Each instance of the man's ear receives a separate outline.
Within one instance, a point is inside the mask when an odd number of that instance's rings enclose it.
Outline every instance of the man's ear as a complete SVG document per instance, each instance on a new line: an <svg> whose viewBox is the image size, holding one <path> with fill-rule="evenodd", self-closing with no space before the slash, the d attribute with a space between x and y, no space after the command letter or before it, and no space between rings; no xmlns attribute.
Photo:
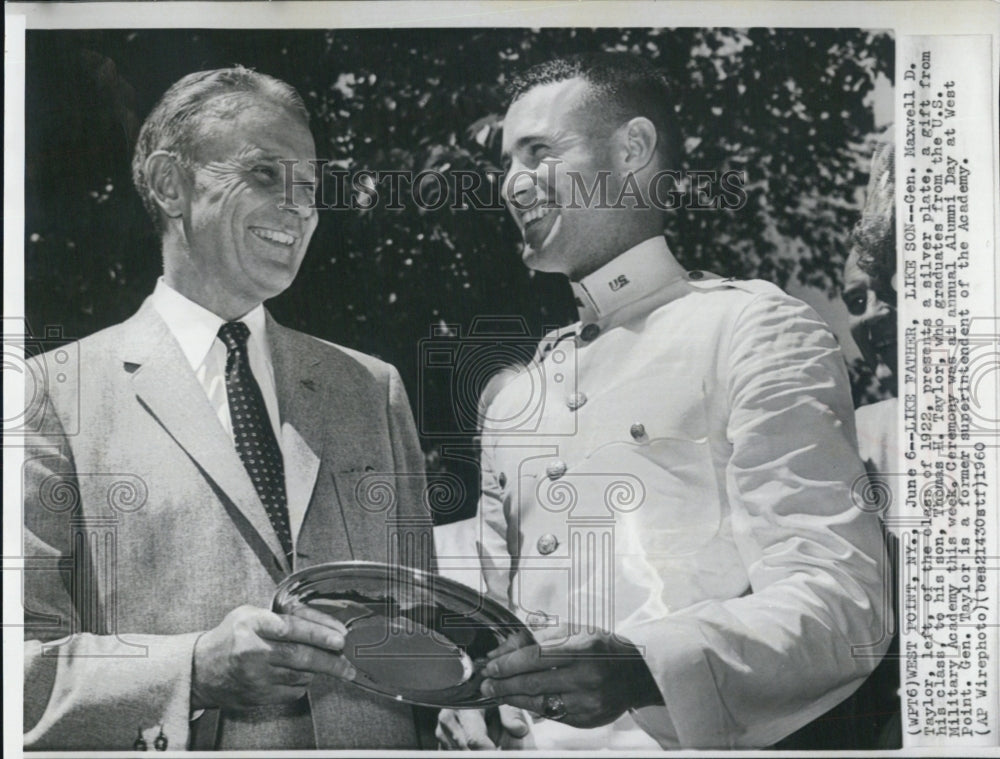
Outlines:
<svg viewBox="0 0 1000 759"><path fill-rule="evenodd" d="M639 116L631 119L620 127L617 131L619 146L618 154L620 162L620 170L635 172L642 170L653 160L656 150L658 137L655 125L647 118Z"/></svg>
<svg viewBox="0 0 1000 759"><path fill-rule="evenodd" d="M144 168L152 197L164 214L172 219L182 216L187 197L187 177L175 154L160 150L147 157Z"/></svg>

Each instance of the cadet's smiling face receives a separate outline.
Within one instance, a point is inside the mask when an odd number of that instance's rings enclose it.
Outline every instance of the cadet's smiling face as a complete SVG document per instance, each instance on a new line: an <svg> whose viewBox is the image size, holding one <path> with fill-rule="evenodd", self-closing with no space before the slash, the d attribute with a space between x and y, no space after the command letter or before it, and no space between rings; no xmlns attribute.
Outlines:
<svg viewBox="0 0 1000 759"><path fill-rule="evenodd" d="M616 252L616 225L626 221L619 212L600 207L601 193L585 203L580 189L591 190L601 170L612 178L610 138L602 134L594 106L584 102L589 86L585 80L576 78L534 87L512 103L504 119L502 146L505 175L502 191L509 210L524 237L523 260L529 268L549 272L560 272L575 280L596 268L605 252ZM617 198L614 179L608 183L610 202Z"/></svg>
<svg viewBox="0 0 1000 759"><path fill-rule="evenodd" d="M296 197L285 199L284 168L278 160L295 160L294 173L296 180L312 182L315 147L310 131L301 120L281 107L265 101L252 102L232 120L207 124L206 137L197 147L197 166L185 184L184 234L187 245L186 260L167 265L175 274L172 286L224 318L236 318L288 288L294 280L318 221L313 208L314 187L295 187ZM295 207L280 208L291 200Z"/></svg>
<svg viewBox="0 0 1000 759"><path fill-rule="evenodd" d="M852 336L866 361L874 368L882 364L895 375L897 367L896 304L896 294L893 282L883 282L880 277L870 275L859 267L857 249L852 249L845 264L843 300L848 310L848 321Z"/></svg>

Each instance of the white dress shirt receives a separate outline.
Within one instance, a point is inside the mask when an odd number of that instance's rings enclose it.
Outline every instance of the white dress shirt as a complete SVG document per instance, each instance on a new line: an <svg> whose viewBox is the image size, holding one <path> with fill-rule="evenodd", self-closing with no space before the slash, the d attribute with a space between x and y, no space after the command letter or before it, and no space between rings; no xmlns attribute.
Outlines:
<svg viewBox="0 0 1000 759"><path fill-rule="evenodd" d="M666 702L632 713L637 723L663 747L768 747L849 696L877 663L882 629L882 539L877 517L858 508L852 500L852 486L865 473L857 453L846 367L834 337L813 310L766 282L725 280L702 272L684 272L660 236L639 244L573 286L582 321L543 339L533 368L513 375L486 410L482 442L483 479L476 540L485 589L536 630L567 622L614 631L639 646ZM550 723L536 725L539 749L629 744L605 730L596 734Z"/></svg>
<svg viewBox="0 0 1000 759"><path fill-rule="evenodd" d="M152 303L175 337L225 430L232 438L233 434L227 397L225 375L227 352L226 346L218 337L218 331L226 321L170 287L161 276L152 295ZM265 312L262 303L239 319L251 330L247 345L251 370L260 388L273 429L280 446L281 434L273 367L266 335Z"/></svg>

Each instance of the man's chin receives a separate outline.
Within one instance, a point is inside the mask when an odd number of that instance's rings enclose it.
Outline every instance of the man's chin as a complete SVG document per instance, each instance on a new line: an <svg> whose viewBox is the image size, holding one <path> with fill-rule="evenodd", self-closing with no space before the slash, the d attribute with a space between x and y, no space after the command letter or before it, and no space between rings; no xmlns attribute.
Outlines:
<svg viewBox="0 0 1000 759"><path fill-rule="evenodd" d="M548 248L535 249L526 242L523 244L522 257L522 261L526 267L534 271L546 273L564 273L562 269L558 264L558 256L554 255L552 250Z"/></svg>
<svg viewBox="0 0 1000 759"><path fill-rule="evenodd" d="M886 371L896 374L896 344L892 345L884 345L875 349L875 353L878 365L880 365L882 371Z"/></svg>
<svg viewBox="0 0 1000 759"><path fill-rule="evenodd" d="M287 263L280 263L274 262L264 271L259 271L255 282L257 291L265 296L262 300L266 300L276 297L288 289L295 281L298 271L298 267L293 267Z"/></svg>
<svg viewBox="0 0 1000 759"><path fill-rule="evenodd" d="M886 362L882 355L878 353L874 373L876 379L883 390L892 391L894 395L898 384L895 369L893 363Z"/></svg>

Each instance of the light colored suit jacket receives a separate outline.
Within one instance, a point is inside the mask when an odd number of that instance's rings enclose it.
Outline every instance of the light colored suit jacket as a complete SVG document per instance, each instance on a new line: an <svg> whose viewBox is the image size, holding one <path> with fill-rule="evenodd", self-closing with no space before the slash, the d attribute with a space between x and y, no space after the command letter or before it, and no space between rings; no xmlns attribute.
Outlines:
<svg viewBox="0 0 1000 759"><path fill-rule="evenodd" d="M244 603L268 608L276 586L291 570L249 476L168 327L147 301L133 318L69 346L66 355L36 358L38 369L54 367L46 391L34 399L28 415L38 434L29 439L23 481L27 567L25 583L25 748L130 750L140 733L151 747L162 730L170 749L208 745L233 749L418 747L419 714L411 707L373 696L332 678L318 677L306 698L295 704L207 714L191 722L189 697L193 648L199 633L217 625L228 612ZM294 569L336 559L392 560L429 567L433 561L431 518L424 501L423 461L405 392L394 368L373 358L281 327L268 316L267 326L278 394L290 505L298 499L306 514L295 546ZM414 546L407 556L398 556L395 545Z"/></svg>

